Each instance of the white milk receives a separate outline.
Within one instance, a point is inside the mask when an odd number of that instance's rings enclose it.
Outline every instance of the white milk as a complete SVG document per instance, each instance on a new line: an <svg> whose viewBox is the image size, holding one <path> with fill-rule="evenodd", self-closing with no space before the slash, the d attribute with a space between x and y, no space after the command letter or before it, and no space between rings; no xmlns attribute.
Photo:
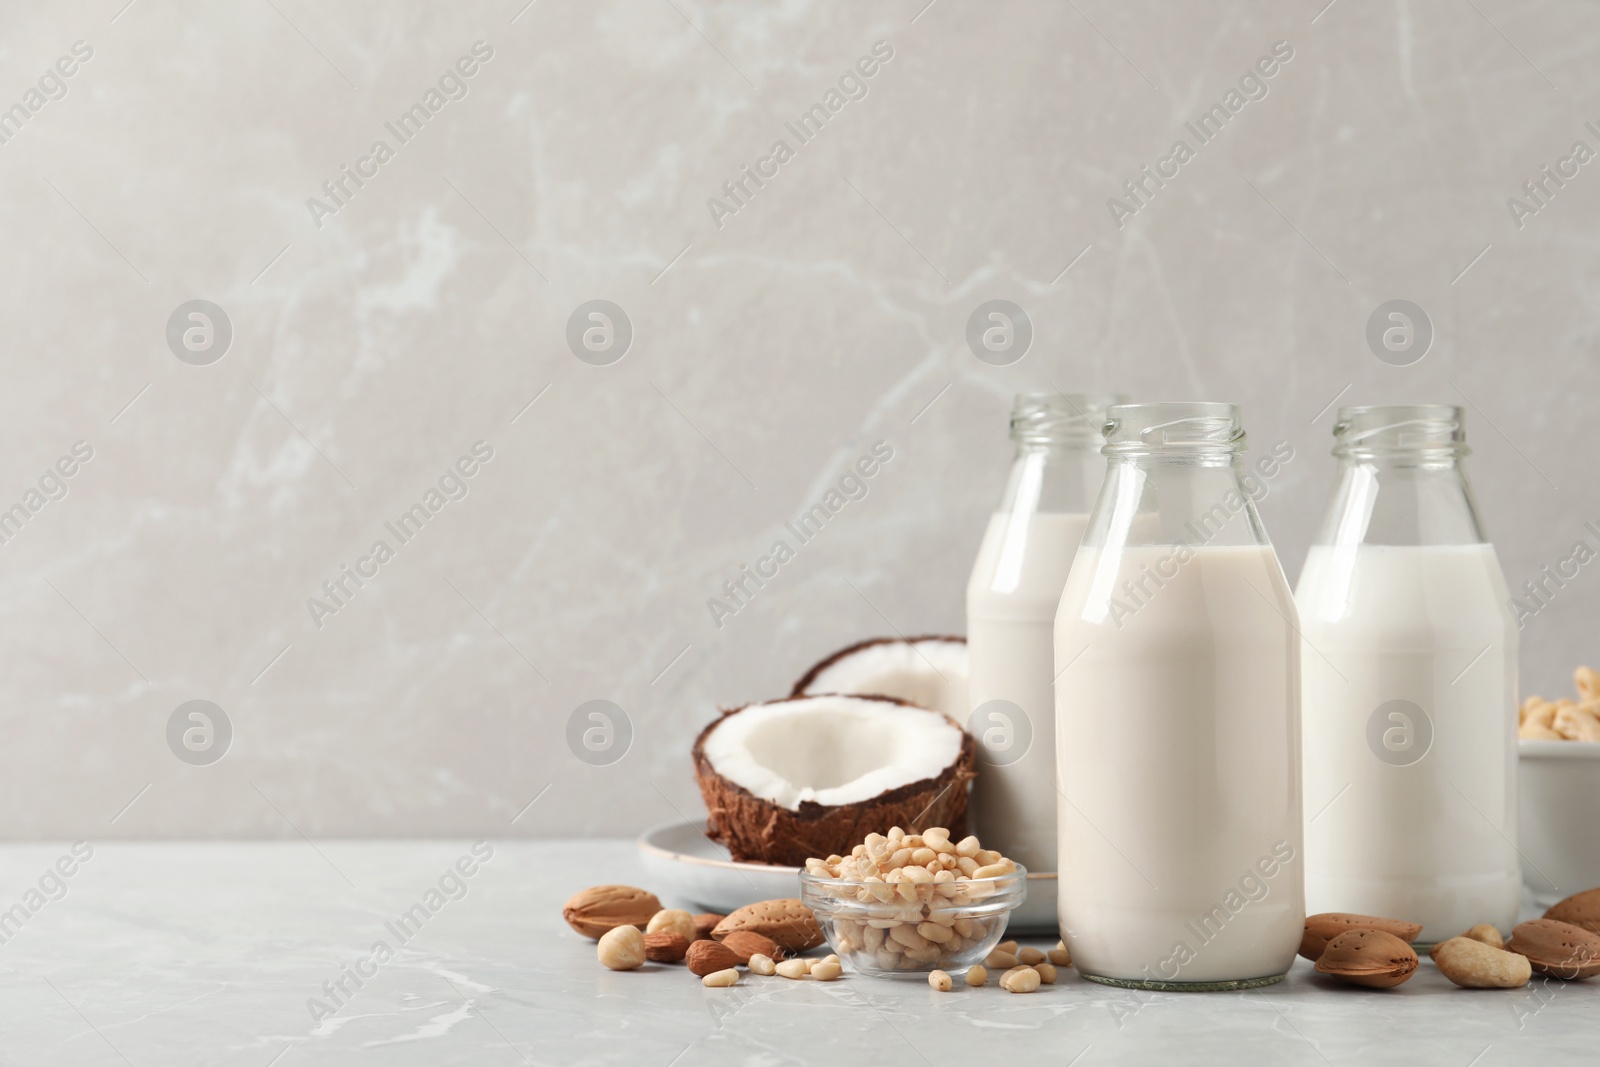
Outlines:
<svg viewBox="0 0 1600 1067"><path fill-rule="evenodd" d="M1102 556L1100 548L1082 548L1066 584L1055 627L1058 766L1063 789L1059 806L1059 904L1062 929L1077 968L1085 974L1127 981L1199 983L1270 979L1285 973L1296 954L1304 923L1298 760L1299 649L1292 596L1271 546L1199 547L1145 545Z"/></svg>
<svg viewBox="0 0 1600 1067"><path fill-rule="evenodd" d="M981 765L974 786L975 831L988 848L998 850L1035 873L1056 871L1055 725L1053 625L1065 581L1089 518L1086 514L1040 512L1019 517L1007 512L992 515L967 587L967 637L970 662L969 703L974 710L995 699L1010 702L1022 711L1022 723L1000 708L974 722L975 733L990 735L984 749L996 762ZM1019 758L1005 747L1027 745Z"/></svg>
<svg viewBox="0 0 1600 1067"><path fill-rule="evenodd" d="M1516 922L1521 882L1515 841L1516 649L1506 586L1491 544L1474 545L1311 547L1296 594L1304 634L1304 770L1308 911L1354 911L1423 923L1422 942L1440 941L1486 921L1508 932ZM1406 700L1423 709L1432 728L1384 713L1375 731L1369 724L1376 710L1390 700Z"/></svg>

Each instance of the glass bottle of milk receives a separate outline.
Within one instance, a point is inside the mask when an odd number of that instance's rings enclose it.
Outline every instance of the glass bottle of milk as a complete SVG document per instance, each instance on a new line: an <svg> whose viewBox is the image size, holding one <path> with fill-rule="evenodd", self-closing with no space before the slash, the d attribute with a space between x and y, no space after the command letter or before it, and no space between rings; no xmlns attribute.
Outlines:
<svg viewBox="0 0 1600 1067"><path fill-rule="evenodd" d="M1521 884L1516 846L1516 711L1518 640L1507 587L1493 547L1484 532L1460 461L1467 453L1459 406L1343 407L1334 428L1340 475L1324 524L1310 549L1296 594L1303 627L1307 903L1312 912L1347 910L1422 923L1421 944L1442 940L1484 922L1508 933L1516 921Z"/></svg>
<svg viewBox="0 0 1600 1067"><path fill-rule="evenodd" d="M1293 450L1283 443L1248 465L1238 409L1227 403L1160 403L1113 406L1107 416L1106 480L1065 586L1055 624L1060 925L1078 971L1096 982L1145 989L1241 989L1278 982L1295 959L1304 924L1300 771L1300 646L1294 600L1254 505Z"/></svg>
<svg viewBox="0 0 1600 1067"><path fill-rule="evenodd" d="M1063 587L1104 475L1101 432L1107 409L1122 396L1049 393L1022 393L1015 398L1009 426L1016 451L1003 495L989 521L967 588L967 636L970 658L969 727L979 744L980 771L974 785L975 832L989 846L1020 862L1033 874L1056 872L1053 664L1052 627Z"/></svg>

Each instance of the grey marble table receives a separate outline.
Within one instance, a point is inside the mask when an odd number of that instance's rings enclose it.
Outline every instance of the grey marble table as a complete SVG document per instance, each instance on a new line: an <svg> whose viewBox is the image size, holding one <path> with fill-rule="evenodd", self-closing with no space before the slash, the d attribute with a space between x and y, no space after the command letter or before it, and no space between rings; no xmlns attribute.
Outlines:
<svg viewBox="0 0 1600 1067"><path fill-rule="evenodd" d="M643 882L632 846L622 841L490 843L458 841L98 844L84 861L62 844L0 845L0 1064L150 1065L459 1064L619 1064L663 1067L702 1064L1075 1064L1446 1064L1454 1067L1593 1062L1600 1045L1600 982L1536 984L1518 991L1458 991L1428 965L1408 984L1389 993L1334 988L1301 961L1282 985L1243 994L1134 994L1087 983L1066 971L1060 984L1025 997L990 988L937 995L924 984L848 976L833 984L746 978L734 989L704 990L681 966L612 974L597 965L592 944L567 930L559 904L575 889L599 882Z"/></svg>

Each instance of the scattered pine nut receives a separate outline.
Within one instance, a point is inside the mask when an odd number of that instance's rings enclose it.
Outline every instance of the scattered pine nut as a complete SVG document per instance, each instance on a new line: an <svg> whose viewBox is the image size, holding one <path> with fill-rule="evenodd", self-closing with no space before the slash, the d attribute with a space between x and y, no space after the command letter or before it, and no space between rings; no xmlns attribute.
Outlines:
<svg viewBox="0 0 1600 1067"><path fill-rule="evenodd" d="M702 984L706 987L731 987L739 981L739 971L735 968L729 968L711 973L702 977Z"/></svg>

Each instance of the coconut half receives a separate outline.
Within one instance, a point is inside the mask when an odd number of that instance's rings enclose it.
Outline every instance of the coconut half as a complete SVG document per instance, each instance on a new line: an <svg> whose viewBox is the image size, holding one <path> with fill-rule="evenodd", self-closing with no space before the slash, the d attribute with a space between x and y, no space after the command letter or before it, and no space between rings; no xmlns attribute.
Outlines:
<svg viewBox="0 0 1600 1067"><path fill-rule="evenodd" d="M794 686L793 696L829 693L887 696L946 713L962 723L969 715L968 696L969 662L965 638L931 635L911 638L876 638L842 649L813 666Z"/></svg>
<svg viewBox="0 0 1600 1067"><path fill-rule="evenodd" d="M708 834L727 848L735 860L799 866L808 858L847 853L869 833L881 833L898 824L910 831L928 826L949 826L953 838L965 834L968 783L974 776L975 745L971 736L940 712L885 697L826 695L792 697L731 710L702 730L693 747L696 774L709 815Z"/></svg>

